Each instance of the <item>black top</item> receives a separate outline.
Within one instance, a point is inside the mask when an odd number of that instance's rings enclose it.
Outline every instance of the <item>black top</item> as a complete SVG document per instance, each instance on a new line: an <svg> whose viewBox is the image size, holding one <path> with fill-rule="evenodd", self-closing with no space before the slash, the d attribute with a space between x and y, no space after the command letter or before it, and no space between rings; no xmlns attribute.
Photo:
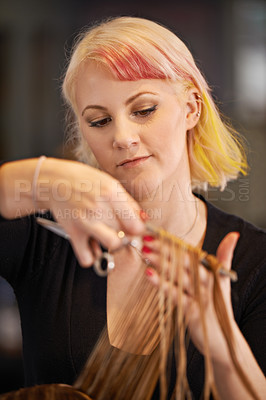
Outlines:
<svg viewBox="0 0 266 400"><path fill-rule="evenodd" d="M29 386L46 383L65 383L72 384L82 368L100 333L106 322L106 278L98 277L92 268L84 269L79 266L69 242L38 225L33 215L15 220L6 220L0 217L0 273L13 287L16 295L21 317L23 340L23 351L25 371L25 383ZM266 375L266 343L265 339L266 321L266 232L235 216L227 214L207 203L208 214L207 229L203 249L214 255L222 238L230 231L240 231L240 237L234 254L233 267L238 273L238 281L232 284L232 299L235 318L262 369ZM202 391L204 375L203 358L191 343L188 350L188 375L189 383L195 398L199 398Z"/></svg>

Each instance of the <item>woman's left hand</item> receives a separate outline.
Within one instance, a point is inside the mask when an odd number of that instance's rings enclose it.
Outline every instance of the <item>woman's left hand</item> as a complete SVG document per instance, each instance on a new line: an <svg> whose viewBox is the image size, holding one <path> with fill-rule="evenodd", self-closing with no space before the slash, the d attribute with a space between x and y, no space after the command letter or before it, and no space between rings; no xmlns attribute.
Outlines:
<svg viewBox="0 0 266 400"><path fill-rule="evenodd" d="M213 275L200 264L199 269L200 286L202 302L204 308L207 331L209 342L210 355L213 361L226 362L229 360L227 346L215 312L213 300ZM201 321L199 305L194 296L190 270L188 262L185 261L182 288L182 302L183 310L188 322L188 327L192 341L201 353L204 353L204 338ZM147 268L147 277L151 283L156 286L160 286L160 265L159 240L145 240L144 236L143 257L149 259L154 268ZM236 232L231 232L222 240L218 248L216 256L225 269L230 270L234 250L240 234ZM220 284L227 311L230 321L234 324L234 319L231 301L230 278L223 276L219 276ZM178 280L176 277L172 295L176 306L178 307ZM163 284L166 296L169 292L171 284L166 279Z"/></svg>

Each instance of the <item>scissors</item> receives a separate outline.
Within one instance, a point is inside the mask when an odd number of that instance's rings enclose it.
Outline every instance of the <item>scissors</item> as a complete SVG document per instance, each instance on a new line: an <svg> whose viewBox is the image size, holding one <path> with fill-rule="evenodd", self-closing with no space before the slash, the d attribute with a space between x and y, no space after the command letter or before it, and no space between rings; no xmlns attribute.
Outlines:
<svg viewBox="0 0 266 400"><path fill-rule="evenodd" d="M103 250L101 257L96 259L93 265L94 270L98 276L105 277L115 268L114 257L113 259L113 254L118 251L125 246L129 245L133 247L141 255L142 240L138 237L134 237L130 240L128 239L123 231L119 231L118 235L122 241L122 245L112 251L112 253ZM42 226L61 237L69 241L70 237L60 224L54 221L44 218L40 217L36 217L37 223ZM146 260L147 265L149 260Z"/></svg>
<svg viewBox="0 0 266 400"><path fill-rule="evenodd" d="M116 249L111 252L103 251L101 257L96 259L93 265L94 270L98 276L105 277L115 268L113 254L118 251L125 246L131 246L142 256L141 250L142 246L142 242L140 237L133 237L130 241L122 230L117 234L122 240L122 245ZM62 237L67 240L71 239L70 238L61 225L57 222L40 217L36 217L37 223L56 234ZM232 282L236 282L238 278L236 271L232 270L229 271L224 268L221 265L218 270L219 274L225 276L229 277ZM211 266L207 256L200 259L200 263L208 270L211 270ZM146 223L147 230L154 234L158 233L158 229L151 224L150 223ZM150 263L148 259L144 259L144 262L149 265Z"/></svg>

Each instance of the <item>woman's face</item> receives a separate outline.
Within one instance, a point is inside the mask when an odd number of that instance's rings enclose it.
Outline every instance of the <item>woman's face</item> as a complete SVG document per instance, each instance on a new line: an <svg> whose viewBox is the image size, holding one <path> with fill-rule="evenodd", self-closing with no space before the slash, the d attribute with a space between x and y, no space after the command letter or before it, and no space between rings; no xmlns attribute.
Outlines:
<svg viewBox="0 0 266 400"><path fill-rule="evenodd" d="M139 201L156 194L158 189L163 196L163 191L174 185L190 185L190 177L186 141L186 131L191 128L188 116L189 110L187 102L179 100L174 86L165 80L149 79L134 81L121 81L114 77L108 69L92 62L83 66L78 76L76 84L76 102L78 119L81 131L85 139L95 156L101 169L105 171L121 182L128 192Z"/></svg>

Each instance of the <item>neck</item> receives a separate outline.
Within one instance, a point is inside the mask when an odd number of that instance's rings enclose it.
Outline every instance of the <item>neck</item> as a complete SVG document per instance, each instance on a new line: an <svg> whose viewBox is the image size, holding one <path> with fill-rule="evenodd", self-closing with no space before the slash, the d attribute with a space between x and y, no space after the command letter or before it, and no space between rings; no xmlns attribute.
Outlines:
<svg viewBox="0 0 266 400"><path fill-rule="evenodd" d="M168 187L158 189L153 195L146 198L141 201L141 207L148 214L150 222L167 230L171 233L187 241L193 245L199 245L202 243L206 227L206 211L204 203L194 196L190 188L190 184L184 185L174 185L172 184L170 188ZM188 190L184 190L185 187Z"/></svg>

